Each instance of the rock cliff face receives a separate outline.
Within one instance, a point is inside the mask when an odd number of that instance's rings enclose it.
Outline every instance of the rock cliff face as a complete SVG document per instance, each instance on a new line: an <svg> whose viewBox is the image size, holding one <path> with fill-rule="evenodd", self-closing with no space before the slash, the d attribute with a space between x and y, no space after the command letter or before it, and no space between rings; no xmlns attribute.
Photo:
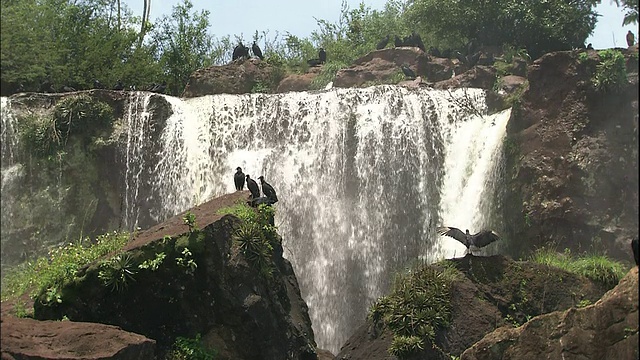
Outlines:
<svg viewBox="0 0 640 360"><path fill-rule="evenodd" d="M589 280L556 268L528 262L517 262L503 256L477 257L469 255L463 258L450 260L462 276L451 285L451 321L449 326L436 332L435 345L425 344L425 348L421 353L413 355L412 359L449 359L453 356L458 356L480 339L497 328L507 325L521 324L538 315L575 306L581 301L594 303L607 291L604 287ZM360 360L397 359L387 352L393 337L389 330L368 319L343 346L337 358L343 360Z"/></svg>
<svg viewBox="0 0 640 360"><path fill-rule="evenodd" d="M503 327L487 335L462 354L461 360L551 359L637 359L639 355L638 344L638 267L629 272L614 289L605 294L596 304L579 309L573 308L560 312L555 312L536 317L519 328Z"/></svg>
<svg viewBox="0 0 640 360"><path fill-rule="evenodd" d="M57 323L75 325L77 321L116 325L125 330L143 335L157 342L156 354L160 360L178 336L193 338L200 333L206 346L218 352L218 359L315 359L317 355L307 307L300 294L296 278L290 263L282 257L281 249L273 254L273 273L269 278L257 271L232 244L232 236L242 220L232 215L218 215L217 210L245 201L250 193L243 191L223 196L190 210L195 217L199 229L197 237L183 221L184 214L180 214L139 234L124 248L128 261L120 263L120 268L131 269L134 273L127 286L120 291L104 285L99 277L101 266L99 261L80 271L78 280L60 289L60 302L48 302L44 297L36 300L34 318L41 320L61 319L64 315L72 321ZM167 257L156 270L138 270L138 264L153 258L160 252ZM21 319L8 324L3 334L3 352L5 334L12 333L12 324L19 326ZM194 267L184 266L187 260L193 261Z"/></svg>
<svg viewBox="0 0 640 360"><path fill-rule="evenodd" d="M512 253L515 257L537 246L553 241L562 249L606 251L615 258L630 261L629 241L638 231L638 59L637 46L623 51L627 60L629 83L617 92L596 91L591 82L599 55L594 51L587 51L588 58L579 60L580 52L562 52L550 53L535 61L529 68L529 88L524 94L521 105L515 108L508 126L505 147L507 155L506 192L504 218Z"/></svg>

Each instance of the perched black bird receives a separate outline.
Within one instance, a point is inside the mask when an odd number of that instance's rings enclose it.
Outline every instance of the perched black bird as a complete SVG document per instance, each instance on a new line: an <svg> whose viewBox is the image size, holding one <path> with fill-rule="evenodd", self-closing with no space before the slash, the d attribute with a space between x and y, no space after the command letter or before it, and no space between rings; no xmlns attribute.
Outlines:
<svg viewBox="0 0 640 360"><path fill-rule="evenodd" d="M61 92L72 92L76 91L76 89L72 87L65 85L63 87L62 85Z"/></svg>
<svg viewBox="0 0 640 360"><path fill-rule="evenodd" d="M270 204L275 204L278 200L275 189L269 184L265 181L263 176L260 176L259 179L261 183L262 189L263 194L269 199Z"/></svg>
<svg viewBox="0 0 640 360"><path fill-rule="evenodd" d="M478 61L480 58L481 54L480 52L476 52L475 54L467 56L467 65L471 68L476 65Z"/></svg>
<svg viewBox="0 0 640 360"><path fill-rule="evenodd" d="M148 86L143 90L148 91L152 91L159 85L154 82L150 85Z"/></svg>
<svg viewBox="0 0 640 360"><path fill-rule="evenodd" d="M404 37L403 36L402 42L403 46L408 47L412 47L414 46L413 41L412 35L408 35Z"/></svg>
<svg viewBox="0 0 640 360"><path fill-rule="evenodd" d="M309 59L308 61L307 59L307 63L310 67L314 67L322 64L323 63L319 60L321 59Z"/></svg>
<svg viewBox="0 0 640 360"><path fill-rule="evenodd" d="M639 240L638 236L637 238L636 236L631 242L632 250L634 255L634 259L637 266L640 265Z"/></svg>
<svg viewBox="0 0 640 360"><path fill-rule="evenodd" d="M251 193L251 195L252 199L256 199L260 197L260 191L258 185L255 181L256 180L251 179L249 175L247 173L246 178L246 183L248 188Z"/></svg>
<svg viewBox="0 0 640 360"><path fill-rule="evenodd" d="M467 55L475 53L477 48L476 42L475 42L474 39L470 40L467 46Z"/></svg>
<svg viewBox="0 0 640 360"><path fill-rule="evenodd" d="M258 45L254 42L252 46L252 48L253 54L259 58L261 59L259 60L264 60L264 57L261 50Z"/></svg>
<svg viewBox="0 0 640 360"><path fill-rule="evenodd" d="M473 246L477 248L481 248L486 246L500 239L499 235L491 230L483 230L475 234L470 235L468 228L464 234L460 229L453 227L439 227L437 230L438 233L443 236L448 236L453 238L459 241L466 246L468 252L470 251L470 247Z"/></svg>
<svg viewBox="0 0 640 360"><path fill-rule="evenodd" d="M461 62L459 63L466 64L467 62L467 58L458 51L455 51L455 57Z"/></svg>
<svg viewBox="0 0 640 360"><path fill-rule="evenodd" d="M104 89L105 87L99 80L95 79L94 79L93 83L94 89Z"/></svg>
<svg viewBox="0 0 640 360"><path fill-rule="evenodd" d="M239 59L239 58L244 56L245 48L246 48L241 42L233 49L232 60L234 60Z"/></svg>
<svg viewBox="0 0 640 360"><path fill-rule="evenodd" d="M418 34L414 31L415 32L412 32L411 38L412 46L417 47L423 51L424 52L426 52L424 43L423 42L421 39L420 35Z"/></svg>
<svg viewBox="0 0 640 360"><path fill-rule="evenodd" d="M124 90L124 86L121 80L117 80L117 82L116 84L113 88L113 90L118 90L116 91Z"/></svg>
<svg viewBox="0 0 640 360"><path fill-rule="evenodd" d="M162 84L157 85L153 87L150 91L153 92L163 94L165 91L167 86L167 82L163 80Z"/></svg>
<svg viewBox="0 0 640 360"><path fill-rule="evenodd" d="M410 79L415 79L416 77L416 75L414 71L412 70L405 64L406 65L402 65L401 68L405 76Z"/></svg>
<svg viewBox="0 0 640 360"><path fill-rule="evenodd" d="M326 61L327 57L327 55L324 49L322 48L320 48L318 54L318 58L323 65Z"/></svg>
<svg viewBox="0 0 640 360"><path fill-rule="evenodd" d="M394 42L394 47L401 47L403 46L403 42L402 41L398 35L395 35Z"/></svg>
<svg viewBox="0 0 640 360"><path fill-rule="evenodd" d="M445 49L441 52L442 58L450 58L451 56L451 49L447 49L449 48Z"/></svg>
<svg viewBox="0 0 640 360"><path fill-rule="evenodd" d="M245 182L245 175L242 171L241 167L237 167L236 172L234 175L234 181L236 190L239 191L243 190Z"/></svg>
<svg viewBox="0 0 640 360"><path fill-rule="evenodd" d="M442 57L440 52L438 48L432 46L431 48L430 46L429 52L428 50L429 55L436 57Z"/></svg>
<svg viewBox="0 0 640 360"><path fill-rule="evenodd" d="M626 41L629 47L633 46L635 43L635 37L633 33L629 30L626 36Z"/></svg>
<svg viewBox="0 0 640 360"><path fill-rule="evenodd" d="M592 43L589 43L586 47L587 50L593 50L594 48L593 49Z"/></svg>
<svg viewBox="0 0 640 360"><path fill-rule="evenodd" d="M389 41L390 36L388 35L386 35L386 37L379 41L376 46L376 50L380 50L385 48L387 45Z"/></svg>

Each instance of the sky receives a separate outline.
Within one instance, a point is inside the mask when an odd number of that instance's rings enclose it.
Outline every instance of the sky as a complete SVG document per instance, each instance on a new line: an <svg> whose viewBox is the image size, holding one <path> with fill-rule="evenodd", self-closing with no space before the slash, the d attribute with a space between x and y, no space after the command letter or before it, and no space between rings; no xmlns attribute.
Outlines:
<svg viewBox="0 0 640 360"><path fill-rule="evenodd" d="M211 34L217 37L231 35L233 41L233 35L242 35L245 40L251 40L256 30L260 32L268 30L268 37L272 38L278 33L282 35L288 32L299 37L306 37L318 28L315 18L335 23L339 19L342 0L309 1L305 0L212 0L192 0L195 10L210 10ZM624 14L622 8L618 8L612 0L603 0L596 10L600 15L594 32L585 42L591 43L595 49L601 49L613 47L626 47L625 37L628 30L632 31L638 40L638 29L637 24L622 26ZM173 6L181 2L181 0L151 0L151 20L171 14ZM138 17L142 15L143 0L122 0ZM382 9L387 0L372 0L363 2L373 9ZM347 0L349 7L354 8L358 6L361 0Z"/></svg>

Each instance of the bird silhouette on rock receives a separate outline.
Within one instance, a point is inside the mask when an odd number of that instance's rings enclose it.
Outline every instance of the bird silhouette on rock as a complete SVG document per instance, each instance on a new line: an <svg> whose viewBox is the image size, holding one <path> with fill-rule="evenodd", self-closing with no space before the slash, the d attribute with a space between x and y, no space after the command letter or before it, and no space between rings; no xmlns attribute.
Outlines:
<svg viewBox="0 0 640 360"><path fill-rule="evenodd" d="M246 178L246 183L248 188L251 193L251 197L252 199L256 199L260 197L260 191L257 183L255 180L251 179L249 175L247 173Z"/></svg>
<svg viewBox="0 0 640 360"><path fill-rule="evenodd" d="M379 50L384 49L387 45L389 41L390 37L389 35L386 35L386 37L379 41L376 46L376 50Z"/></svg>
<svg viewBox="0 0 640 360"><path fill-rule="evenodd" d="M260 60L264 60L264 57L261 50L258 45L254 42L252 46L252 50L254 55L258 57Z"/></svg>
<svg viewBox="0 0 640 360"><path fill-rule="evenodd" d="M626 41L629 47L633 46L635 43L635 36L631 30L629 30L626 36Z"/></svg>
<svg viewBox="0 0 640 360"><path fill-rule="evenodd" d="M457 240L467 247L467 253L470 253L470 247L481 248L486 246L500 239L500 236L495 232L491 230L483 230L474 234L470 234L468 229L464 232L457 228L453 227L439 227L437 230L438 234L442 236L448 236Z"/></svg>
<svg viewBox="0 0 640 360"><path fill-rule="evenodd" d="M264 194L268 199L270 204L275 204L278 200L275 189L272 186L266 182L263 176L260 176L259 179L260 182L262 187L262 191Z"/></svg>
<svg viewBox="0 0 640 360"><path fill-rule="evenodd" d="M234 181L235 187L237 191L240 191L244 189L245 179L245 175L242 171L242 167L238 167L236 168L236 172L234 175Z"/></svg>

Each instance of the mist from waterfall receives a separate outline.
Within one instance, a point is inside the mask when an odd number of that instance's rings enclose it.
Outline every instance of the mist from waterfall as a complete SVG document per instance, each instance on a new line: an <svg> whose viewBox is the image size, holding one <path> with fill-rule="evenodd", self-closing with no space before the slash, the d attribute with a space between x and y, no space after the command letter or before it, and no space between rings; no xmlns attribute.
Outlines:
<svg viewBox="0 0 640 360"><path fill-rule="evenodd" d="M501 159L501 145L510 111L486 116L485 92L476 88L447 91L386 86L377 86L364 89L332 89L327 91L278 94L213 95L183 100L164 95L173 112L162 124L153 123L149 111L149 96L162 96L141 92L131 92L123 124L127 145L122 147L121 161L126 162L122 193L124 204L123 225L146 227L210 199L235 190L232 179L237 166L256 180L262 174L278 193L276 224L284 242L285 255L293 264L303 297L308 304L317 346L336 353L357 327L364 322L369 305L388 291L395 273L417 262L463 255L465 248L454 240L435 235L435 227L443 225L474 231L491 224L492 195Z"/></svg>

